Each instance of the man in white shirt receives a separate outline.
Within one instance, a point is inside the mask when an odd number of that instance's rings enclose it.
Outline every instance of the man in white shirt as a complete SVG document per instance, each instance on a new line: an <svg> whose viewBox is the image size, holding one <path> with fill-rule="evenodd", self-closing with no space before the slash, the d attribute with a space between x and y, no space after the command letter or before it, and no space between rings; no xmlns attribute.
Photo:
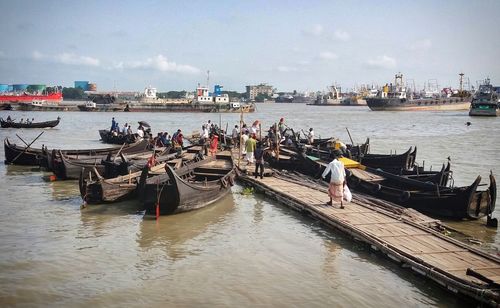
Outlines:
<svg viewBox="0 0 500 308"><path fill-rule="evenodd" d="M313 128L310 128L309 131L308 136L307 134L308 144L312 144L314 141L314 133Z"/></svg>
<svg viewBox="0 0 500 308"><path fill-rule="evenodd" d="M144 131L142 126L143 125L139 126L137 130L137 134L139 138L139 140L142 140L144 137Z"/></svg>
<svg viewBox="0 0 500 308"><path fill-rule="evenodd" d="M325 170L322 174L323 179L330 173L330 182L328 192L330 200L326 205L332 205L333 201L340 202L340 208L343 209L343 195L345 180L346 175L343 163L338 159L341 155L340 151L337 150L332 153L333 159L327 166Z"/></svg>

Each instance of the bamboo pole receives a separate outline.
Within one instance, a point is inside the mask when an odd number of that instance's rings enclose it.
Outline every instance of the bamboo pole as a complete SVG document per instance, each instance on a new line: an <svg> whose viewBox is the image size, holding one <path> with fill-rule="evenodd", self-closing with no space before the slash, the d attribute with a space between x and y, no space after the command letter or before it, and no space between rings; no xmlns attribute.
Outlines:
<svg viewBox="0 0 500 308"><path fill-rule="evenodd" d="M239 143L239 148L238 165L238 169L240 168L240 164L241 160L242 150L241 146L242 146L241 142L242 138L243 114L243 110L241 106L240 107L240 126Z"/></svg>

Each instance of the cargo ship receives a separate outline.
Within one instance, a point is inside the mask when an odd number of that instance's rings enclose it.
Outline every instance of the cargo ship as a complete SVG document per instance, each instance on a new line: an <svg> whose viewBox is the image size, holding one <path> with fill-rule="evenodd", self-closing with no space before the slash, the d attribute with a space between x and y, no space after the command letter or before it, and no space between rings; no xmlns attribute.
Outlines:
<svg viewBox="0 0 500 308"><path fill-rule="evenodd" d="M57 104L63 101L62 93L56 88L48 88L44 85L39 85L17 84L12 85L0 84L0 109L7 110L13 109L13 106L20 104L30 104L33 102L47 102L53 104Z"/></svg>
<svg viewBox="0 0 500 308"><path fill-rule="evenodd" d="M149 87L145 88L144 93L139 97L137 101L126 101L124 111L129 112L230 112L255 112L255 104L245 104L238 102L231 102L227 94L222 94L222 86L215 84L213 93L209 93L209 88L204 86L198 86L196 90L194 98L166 99L157 98L157 92L156 88Z"/></svg>
<svg viewBox="0 0 500 308"><path fill-rule="evenodd" d="M343 104L344 99L342 96L341 92L341 88L336 86L337 85L333 85L328 88L328 92L327 93L322 95L318 95L316 99L313 103L309 103L306 105L323 106L342 106Z"/></svg>
<svg viewBox="0 0 500 308"><path fill-rule="evenodd" d="M395 84L385 85L382 90L374 97L366 98L367 106L374 111L416 111L439 110L468 110L472 99L470 93L462 90L458 91L454 91L449 88L445 88L438 94L428 96L417 93L412 93L407 87L403 85L403 74L395 74ZM460 84L462 84L463 73L459 75L461 76Z"/></svg>

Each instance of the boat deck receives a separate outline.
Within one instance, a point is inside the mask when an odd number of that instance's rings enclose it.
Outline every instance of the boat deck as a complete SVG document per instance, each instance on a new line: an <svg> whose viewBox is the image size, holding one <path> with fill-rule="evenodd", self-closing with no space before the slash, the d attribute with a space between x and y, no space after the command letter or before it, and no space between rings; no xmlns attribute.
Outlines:
<svg viewBox="0 0 500 308"><path fill-rule="evenodd" d="M345 205L345 209L340 209L338 205L331 206L325 205L329 199L326 187L312 181L307 182L276 172L272 175L260 179L244 175L239 179L285 205L307 214L366 243L373 249L382 253L391 259L438 283L454 293L460 293L483 303L496 306L500 301L500 258L448 237L430 227L439 222L410 209L403 209L389 203L361 195L353 194L353 201Z"/></svg>

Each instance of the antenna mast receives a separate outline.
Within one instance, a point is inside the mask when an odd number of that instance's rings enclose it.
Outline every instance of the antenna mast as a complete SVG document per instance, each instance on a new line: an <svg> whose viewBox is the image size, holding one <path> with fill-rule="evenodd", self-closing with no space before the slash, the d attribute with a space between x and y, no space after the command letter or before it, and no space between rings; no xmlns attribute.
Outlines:
<svg viewBox="0 0 500 308"><path fill-rule="evenodd" d="M209 78L210 72L211 71L207 70L207 88L209 88Z"/></svg>
<svg viewBox="0 0 500 308"><path fill-rule="evenodd" d="M464 73L461 73L459 74L460 78L460 92L464 91L463 90L463 79Z"/></svg>

